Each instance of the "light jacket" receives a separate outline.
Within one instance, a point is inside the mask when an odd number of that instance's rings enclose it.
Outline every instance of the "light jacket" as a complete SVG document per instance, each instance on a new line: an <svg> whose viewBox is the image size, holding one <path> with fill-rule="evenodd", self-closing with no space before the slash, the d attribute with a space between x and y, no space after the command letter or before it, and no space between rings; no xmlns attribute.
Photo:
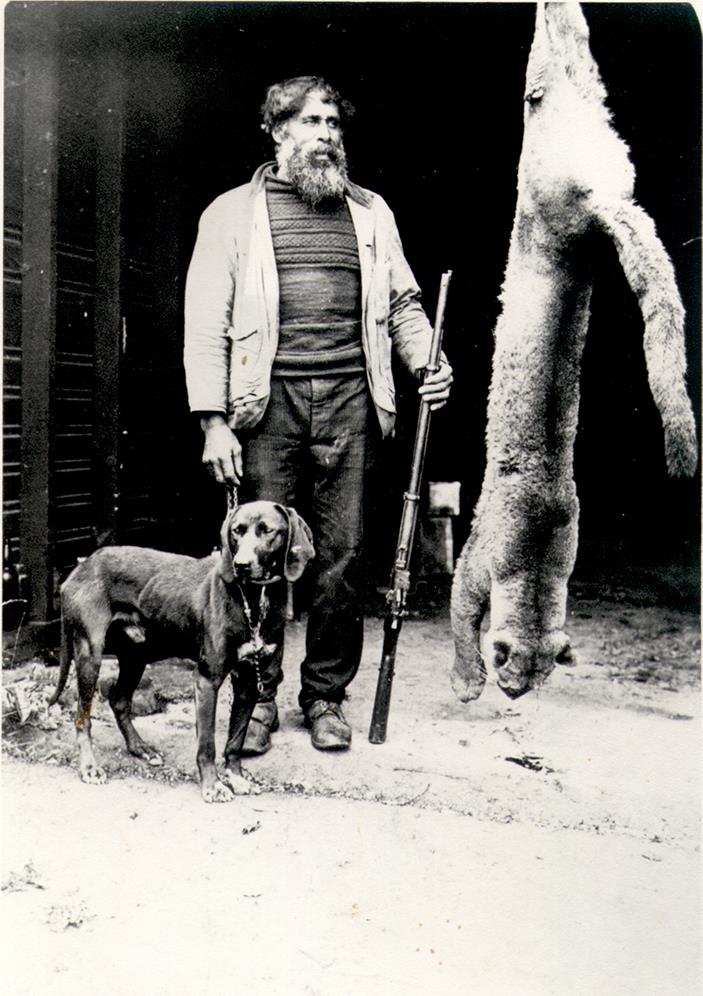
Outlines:
<svg viewBox="0 0 703 996"><path fill-rule="evenodd" d="M269 400L271 371L279 336L279 285L265 193L265 173L276 164L266 163L256 171L251 181L217 197L202 214L186 284L184 361L190 410L224 413L232 430L251 427L259 421ZM391 368L391 349L395 350L407 368L414 373L428 362L432 329L420 303L420 291L405 258L393 214L381 196L348 183L346 197L357 238L361 279L362 339L368 382L383 434L391 434L395 419L395 393Z"/></svg>

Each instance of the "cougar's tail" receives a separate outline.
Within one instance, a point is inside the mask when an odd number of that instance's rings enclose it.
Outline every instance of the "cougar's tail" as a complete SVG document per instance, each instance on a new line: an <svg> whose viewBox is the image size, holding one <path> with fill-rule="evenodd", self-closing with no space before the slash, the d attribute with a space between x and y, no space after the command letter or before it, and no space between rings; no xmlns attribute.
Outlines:
<svg viewBox="0 0 703 996"><path fill-rule="evenodd" d="M71 639L70 628L66 623L64 616L62 611L61 620L60 668L58 682L53 694L48 702L48 706L52 706L57 702L63 691L69 676L71 661Z"/></svg>
<svg viewBox="0 0 703 996"><path fill-rule="evenodd" d="M670 475L692 476L697 466L697 443L694 416L686 388L686 361L683 306L678 292L672 263L657 234L653 221L641 207L632 201L611 204L594 204L594 212L601 225L614 241L626 278L637 298L645 324L644 347L650 389L663 424L667 465Z"/></svg>

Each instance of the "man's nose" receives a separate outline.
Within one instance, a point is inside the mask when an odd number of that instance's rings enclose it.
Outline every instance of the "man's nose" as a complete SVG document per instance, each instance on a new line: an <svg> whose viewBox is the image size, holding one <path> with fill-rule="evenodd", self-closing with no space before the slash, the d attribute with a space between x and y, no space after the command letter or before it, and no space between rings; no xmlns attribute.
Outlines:
<svg viewBox="0 0 703 996"><path fill-rule="evenodd" d="M330 142L332 139L332 134L331 130L329 126L326 122L320 122L317 128L317 132L316 137L320 140L326 142Z"/></svg>

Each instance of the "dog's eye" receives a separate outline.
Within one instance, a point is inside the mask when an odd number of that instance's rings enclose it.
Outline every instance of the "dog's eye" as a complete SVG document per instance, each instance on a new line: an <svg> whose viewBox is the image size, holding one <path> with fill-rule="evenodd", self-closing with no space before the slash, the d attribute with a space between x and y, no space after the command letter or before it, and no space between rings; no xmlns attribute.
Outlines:
<svg viewBox="0 0 703 996"><path fill-rule="evenodd" d="M271 534L272 530L265 522L260 522L258 525L257 531L259 535L266 535Z"/></svg>
<svg viewBox="0 0 703 996"><path fill-rule="evenodd" d="M241 536L245 534L247 530L247 526L240 524L233 528L233 533L238 536Z"/></svg>

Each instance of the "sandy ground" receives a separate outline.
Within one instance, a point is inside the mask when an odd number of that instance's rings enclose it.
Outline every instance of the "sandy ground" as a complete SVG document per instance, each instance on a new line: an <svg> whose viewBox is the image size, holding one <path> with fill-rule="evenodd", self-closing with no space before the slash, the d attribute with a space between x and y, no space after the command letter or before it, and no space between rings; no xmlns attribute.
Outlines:
<svg viewBox="0 0 703 996"><path fill-rule="evenodd" d="M97 991L109 994L228 994L243 986L248 993L322 996L473 993L499 996L692 994L700 992L700 771L699 629L697 616L667 609L585 598L571 603L568 628L579 656L579 666L559 669L541 690L512 703L491 683L477 703L465 707L453 698L448 682L451 646L447 617L406 621L402 632L387 744L375 747L366 741L382 637L380 621L369 620L365 657L345 709L354 731L353 749L339 756L314 751L295 706L303 624L289 624L279 731L270 754L244 763L263 793L210 807L201 802L194 779L194 735L190 669L185 664L162 664L146 676L139 731L165 754L165 767L153 770L126 756L108 708L99 703L94 731L98 754L112 779L105 787L84 786L76 775L70 703L47 722L6 717L3 780L3 974L11 996ZM29 679L47 688L55 681L56 669L30 665L4 673L5 688ZM227 707L225 695L219 719L222 736Z"/></svg>

